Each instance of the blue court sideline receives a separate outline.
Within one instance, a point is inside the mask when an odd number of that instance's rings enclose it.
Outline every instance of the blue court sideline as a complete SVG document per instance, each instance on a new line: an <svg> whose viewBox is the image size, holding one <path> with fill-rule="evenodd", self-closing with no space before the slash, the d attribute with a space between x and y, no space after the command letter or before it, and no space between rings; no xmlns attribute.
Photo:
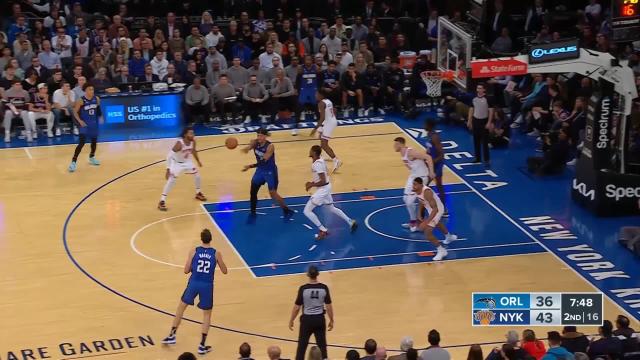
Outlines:
<svg viewBox="0 0 640 360"><path fill-rule="evenodd" d="M320 209L320 218L330 230L330 236L322 241L314 240L316 230L301 211L309 197L296 197L286 198L286 203L299 212L290 220L283 219L281 208L272 206L272 200L263 200L258 203L258 216L253 220L249 215L249 201L204 204L205 208L254 275L260 277L303 273L310 264L319 265L322 270L338 270L406 264L431 261L433 246L425 241L422 233L411 233L399 225L407 221L407 212L402 201L402 189L383 190L343 193L334 195L335 204L361 224L353 235L342 220ZM502 217L482 200L464 184L447 185L445 191L449 194L447 204L452 217L445 221L450 230L465 239L449 245L450 252L446 260L455 260L532 253L545 251L540 245L518 232L513 224ZM435 232L439 238L443 238L442 234Z"/></svg>

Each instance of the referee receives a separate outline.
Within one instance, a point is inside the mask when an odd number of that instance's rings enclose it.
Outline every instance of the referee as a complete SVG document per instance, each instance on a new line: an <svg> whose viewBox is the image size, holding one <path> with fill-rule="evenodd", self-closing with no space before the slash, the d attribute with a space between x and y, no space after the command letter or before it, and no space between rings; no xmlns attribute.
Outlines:
<svg viewBox="0 0 640 360"><path fill-rule="evenodd" d="M317 278L319 274L319 269L315 266L310 266L307 272L309 278L309 282L299 288L297 297L291 315L289 326L290 330L293 330L295 320L302 307L302 314L300 318L300 325L297 352L295 360L304 360L307 346L312 333L315 337L315 340L321 351L323 360L328 358L327 351L326 333L327 327L325 320L325 308L329 318L328 331L333 330L333 311L329 289L326 285L318 282Z"/></svg>
<svg viewBox="0 0 640 360"><path fill-rule="evenodd" d="M471 107L469 109L467 127L472 131L475 154L475 163L479 163L483 160L485 164L489 164L490 160L489 149L489 141L490 131L493 127L494 107L492 99L486 96L486 87L484 83L479 83L476 87L477 96L473 98Z"/></svg>

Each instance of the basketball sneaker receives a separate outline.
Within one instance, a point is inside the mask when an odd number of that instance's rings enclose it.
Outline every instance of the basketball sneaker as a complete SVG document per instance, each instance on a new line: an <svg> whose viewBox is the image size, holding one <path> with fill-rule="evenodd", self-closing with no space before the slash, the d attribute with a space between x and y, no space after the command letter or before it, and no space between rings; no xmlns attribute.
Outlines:
<svg viewBox="0 0 640 360"><path fill-rule="evenodd" d="M33 139L38 139L38 132L37 130L33 130L32 135Z"/></svg>
<svg viewBox="0 0 640 360"><path fill-rule="evenodd" d="M447 209L445 209L443 214L442 217L448 218L450 215Z"/></svg>
<svg viewBox="0 0 640 360"><path fill-rule="evenodd" d="M449 233L445 235L445 239L443 242L443 244L447 245L457 240L458 239L457 235L450 233Z"/></svg>
<svg viewBox="0 0 640 360"><path fill-rule="evenodd" d="M283 209L283 215L284 219L288 220L289 219L295 214L295 211L288 208L284 208L286 209Z"/></svg>
<svg viewBox="0 0 640 360"><path fill-rule="evenodd" d="M207 198L201 193L203 192L199 192L195 195L195 199L202 201L207 201Z"/></svg>
<svg viewBox="0 0 640 360"><path fill-rule="evenodd" d="M433 258L432 260L435 261L439 261L446 257L448 254L447 250L443 247L439 246L441 247L438 247L436 254Z"/></svg>
<svg viewBox="0 0 640 360"><path fill-rule="evenodd" d="M291 132L292 137L293 136L297 136L298 134L298 130L297 128L293 128Z"/></svg>
<svg viewBox="0 0 640 360"><path fill-rule="evenodd" d="M412 226L410 226L409 229L410 232L418 232L419 230L418 226L414 225Z"/></svg>
<svg viewBox="0 0 640 360"><path fill-rule="evenodd" d="M77 165L75 161L72 161L69 166L68 169L69 173L70 171L71 173L76 171L77 167Z"/></svg>
<svg viewBox="0 0 640 360"><path fill-rule="evenodd" d="M73 129L73 134L75 135L79 135L79 131L77 127L74 126Z"/></svg>
<svg viewBox="0 0 640 360"><path fill-rule="evenodd" d="M89 162L91 165L98 166L100 165L100 161L98 160L94 157L89 157Z"/></svg>
<svg viewBox="0 0 640 360"><path fill-rule="evenodd" d="M317 240L321 240L327 237L329 232L320 230L319 231L315 236L316 241Z"/></svg>
<svg viewBox="0 0 640 360"><path fill-rule="evenodd" d="M198 354L203 355L208 353L212 351L212 347L207 345L207 346L200 344L198 348Z"/></svg>
<svg viewBox="0 0 640 360"><path fill-rule="evenodd" d="M167 211L168 208L167 207L165 201L162 200L158 203L157 208L161 211Z"/></svg>
<svg viewBox="0 0 640 360"><path fill-rule="evenodd" d="M165 338L161 341L163 345L164 344L171 345L176 344L176 338L175 333L174 335L170 335Z"/></svg>
<svg viewBox="0 0 640 360"><path fill-rule="evenodd" d="M352 233L355 232L358 226L357 222L356 221L352 219L350 222L350 229Z"/></svg>
<svg viewBox="0 0 640 360"><path fill-rule="evenodd" d="M336 172L342 165L342 161L340 159L336 158L334 160L334 165L332 173L336 173Z"/></svg>

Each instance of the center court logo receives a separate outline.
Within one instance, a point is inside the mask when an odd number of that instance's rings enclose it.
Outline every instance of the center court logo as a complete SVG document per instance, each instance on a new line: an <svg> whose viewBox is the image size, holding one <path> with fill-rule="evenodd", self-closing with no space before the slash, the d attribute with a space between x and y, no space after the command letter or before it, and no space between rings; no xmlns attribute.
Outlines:
<svg viewBox="0 0 640 360"><path fill-rule="evenodd" d="M124 105L111 105L106 107L106 122L111 123L124 123L125 121L125 114Z"/></svg>

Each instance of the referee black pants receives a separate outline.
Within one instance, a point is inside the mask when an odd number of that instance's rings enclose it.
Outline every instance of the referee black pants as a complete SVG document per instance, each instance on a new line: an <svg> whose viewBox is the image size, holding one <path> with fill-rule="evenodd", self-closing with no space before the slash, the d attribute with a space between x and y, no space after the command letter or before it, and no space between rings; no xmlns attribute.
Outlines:
<svg viewBox="0 0 640 360"><path fill-rule="evenodd" d="M297 351L295 360L305 360L306 349L309 343L309 340L312 334L314 335L316 342L321 351L323 359L328 359L327 353L326 330L325 315L302 315L300 318L300 326Z"/></svg>
<svg viewBox="0 0 640 360"><path fill-rule="evenodd" d="M479 162L483 161L488 163L490 159L489 150L489 130L485 129L488 122L488 118L480 119L473 117L472 122L472 129L474 146L475 154L475 161ZM480 152L482 147L482 153Z"/></svg>

